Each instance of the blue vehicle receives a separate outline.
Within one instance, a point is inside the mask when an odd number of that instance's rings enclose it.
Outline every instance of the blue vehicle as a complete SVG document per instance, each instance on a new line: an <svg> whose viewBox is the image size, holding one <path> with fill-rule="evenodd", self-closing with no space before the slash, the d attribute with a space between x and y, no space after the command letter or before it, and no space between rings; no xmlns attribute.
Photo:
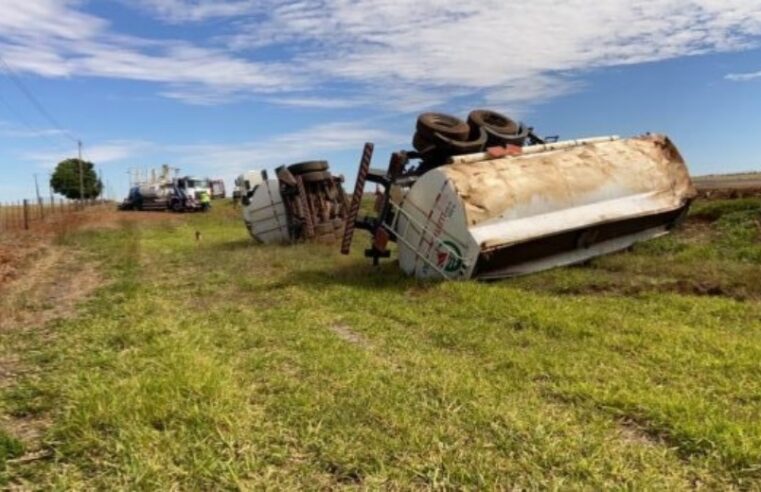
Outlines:
<svg viewBox="0 0 761 492"><path fill-rule="evenodd" d="M190 191L185 179L175 179L168 183L156 183L132 187L124 201L119 206L119 210L154 211L163 211L184 212L201 210L202 206L198 199Z"/></svg>

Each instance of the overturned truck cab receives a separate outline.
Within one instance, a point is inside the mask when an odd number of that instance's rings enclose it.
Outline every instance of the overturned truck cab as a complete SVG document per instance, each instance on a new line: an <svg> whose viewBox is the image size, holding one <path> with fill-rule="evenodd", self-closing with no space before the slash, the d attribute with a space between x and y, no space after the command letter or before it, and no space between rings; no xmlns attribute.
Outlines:
<svg viewBox="0 0 761 492"><path fill-rule="evenodd" d="M372 244L365 254L375 260L389 256L387 241L397 241L400 267L409 274L421 278L466 279L495 279L517 276L587 261L592 258L628 248L637 242L665 235L684 218L696 193L684 161L674 144L665 135L647 135L631 138L605 137L521 146L510 145L489 147L485 152L451 156L447 162L420 173L420 166L408 172L409 159L418 156L415 152L393 154L388 171L370 170L369 163L372 146L365 149L341 251L348 253L354 226L372 232ZM380 184L384 187L377 209L379 216L357 220L358 201L366 180Z"/></svg>
<svg viewBox="0 0 761 492"><path fill-rule="evenodd" d="M242 197L243 215L247 230L255 241L267 244L282 244L309 241L332 244L342 236L347 206L347 199L342 187L343 177L333 175L329 170L329 164L325 161L309 161L278 167L275 171L276 179L268 178L266 171L251 171L238 178L243 188Z"/></svg>

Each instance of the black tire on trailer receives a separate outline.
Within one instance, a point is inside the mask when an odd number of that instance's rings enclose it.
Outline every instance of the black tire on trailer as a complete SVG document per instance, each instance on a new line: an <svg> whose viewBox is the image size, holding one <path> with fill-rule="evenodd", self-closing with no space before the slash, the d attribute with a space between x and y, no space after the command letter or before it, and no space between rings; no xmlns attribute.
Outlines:
<svg viewBox="0 0 761 492"><path fill-rule="evenodd" d="M176 213L180 213L183 212L183 208L182 203L178 200L174 200L171 204L171 210Z"/></svg>
<svg viewBox="0 0 761 492"><path fill-rule="evenodd" d="M297 186L296 180L293 174L283 165L275 169L275 173L279 181L284 184L293 187Z"/></svg>
<svg viewBox="0 0 761 492"><path fill-rule="evenodd" d="M413 138L412 142L413 148L419 152L424 153L428 152L435 149L435 144L431 141L423 136L420 132L416 132Z"/></svg>
<svg viewBox="0 0 761 492"><path fill-rule="evenodd" d="M480 127L476 137L470 140L462 140L450 139L443 135L439 134L435 134L437 149L438 150L449 156L460 155L479 152L483 150L487 143L488 137L486 130Z"/></svg>
<svg viewBox="0 0 761 492"><path fill-rule="evenodd" d="M509 145L524 146L530 134L530 129L522 125L521 125L517 133L513 134L501 134L487 128L481 128L487 133L488 137L487 146L502 146Z"/></svg>
<svg viewBox="0 0 761 492"><path fill-rule="evenodd" d="M470 127L467 123L456 117L450 115L439 113L422 113L418 118L416 126L417 132L423 139L432 140L434 134L439 133L449 138L457 140L463 140L467 139L470 133Z"/></svg>
<svg viewBox="0 0 761 492"><path fill-rule="evenodd" d="M468 123L472 130L471 135L476 137L478 128L484 128L491 132L502 135L511 135L518 134L521 129L521 124L502 114L491 110L473 110L468 117Z"/></svg>
<svg viewBox="0 0 761 492"><path fill-rule="evenodd" d="M332 174L324 170L319 172L312 172L306 173L301 175L302 180L306 183L319 182L324 181L328 181L332 179Z"/></svg>
<svg viewBox="0 0 761 492"><path fill-rule="evenodd" d="M300 175L308 173L319 172L327 171L329 167L327 161L305 161L307 162L296 163L288 166L288 170L294 175Z"/></svg>

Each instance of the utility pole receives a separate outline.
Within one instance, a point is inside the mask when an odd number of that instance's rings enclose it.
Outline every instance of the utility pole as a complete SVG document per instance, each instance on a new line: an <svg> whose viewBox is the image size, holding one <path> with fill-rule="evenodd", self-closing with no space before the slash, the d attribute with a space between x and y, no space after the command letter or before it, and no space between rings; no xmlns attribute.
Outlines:
<svg viewBox="0 0 761 492"><path fill-rule="evenodd" d="M102 168L99 167L98 172L98 181L100 185L100 189L98 198L103 200L104 196L104 192L103 173Z"/></svg>
<svg viewBox="0 0 761 492"><path fill-rule="evenodd" d="M79 165L79 177L80 199L80 204L83 204L84 196L84 183L83 172L82 149L82 144L81 140L78 140L78 153L79 157L78 161Z"/></svg>
<svg viewBox="0 0 761 492"><path fill-rule="evenodd" d="M40 218L44 218L44 207L41 195L40 194L38 182L37 175L38 174L34 173L35 188L36 192L37 204L39 210L39 214Z"/></svg>
<svg viewBox="0 0 761 492"><path fill-rule="evenodd" d="M41 197L38 182L37 175L38 174L34 173L34 177L36 193L37 201L39 205L42 201L42 199Z"/></svg>

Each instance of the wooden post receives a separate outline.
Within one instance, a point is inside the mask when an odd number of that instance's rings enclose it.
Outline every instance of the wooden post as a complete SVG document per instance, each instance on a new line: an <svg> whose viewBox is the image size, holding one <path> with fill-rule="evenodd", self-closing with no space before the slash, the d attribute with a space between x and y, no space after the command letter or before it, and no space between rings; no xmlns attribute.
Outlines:
<svg viewBox="0 0 761 492"><path fill-rule="evenodd" d="M23 219L24 229L27 230L29 229L29 207L28 200L24 199L23 202Z"/></svg>

